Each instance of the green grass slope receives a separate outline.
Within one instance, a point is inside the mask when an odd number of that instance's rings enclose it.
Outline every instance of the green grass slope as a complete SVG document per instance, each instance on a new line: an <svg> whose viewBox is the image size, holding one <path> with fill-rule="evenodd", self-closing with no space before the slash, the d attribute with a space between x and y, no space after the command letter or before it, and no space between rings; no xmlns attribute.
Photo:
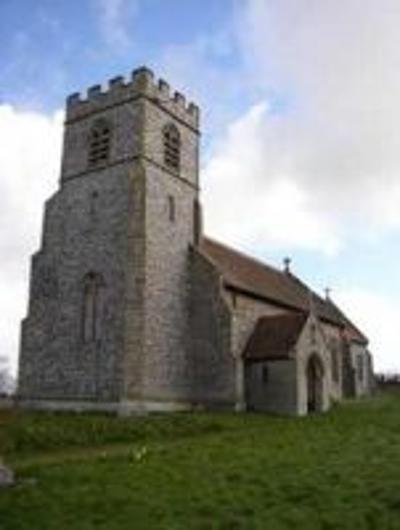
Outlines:
<svg viewBox="0 0 400 530"><path fill-rule="evenodd" d="M387 394L356 403L347 403L327 414L300 419L291 419L249 414L182 414L124 419L101 415L39 414L0 411L0 455L16 471L18 482L14 488L0 490L0 530L163 529L172 530L245 529L290 530L339 529L400 529L400 394Z"/></svg>

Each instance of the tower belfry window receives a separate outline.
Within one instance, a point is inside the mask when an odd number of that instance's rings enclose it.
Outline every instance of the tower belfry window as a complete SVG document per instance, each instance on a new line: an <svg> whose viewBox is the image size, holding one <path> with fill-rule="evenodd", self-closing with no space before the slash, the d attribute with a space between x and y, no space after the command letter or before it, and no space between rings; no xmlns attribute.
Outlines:
<svg viewBox="0 0 400 530"><path fill-rule="evenodd" d="M88 162L90 167L105 164L109 158L111 139L111 129L107 121L103 120L99 120L94 125L90 132L89 143Z"/></svg>
<svg viewBox="0 0 400 530"><path fill-rule="evenodd" d="M171 123L166 126L163 131L163 138L164 160L164 164L168 167L176 171L180 169L180 152L181 144L179 131L175 125Z"/></svg>

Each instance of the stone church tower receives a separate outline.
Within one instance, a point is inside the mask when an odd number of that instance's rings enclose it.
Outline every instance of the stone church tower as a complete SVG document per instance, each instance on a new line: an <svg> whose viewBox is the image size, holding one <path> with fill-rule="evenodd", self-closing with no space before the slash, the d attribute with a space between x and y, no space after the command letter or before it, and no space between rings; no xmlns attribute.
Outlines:
<svg viewBox="0 0 400 530"><path fill-rule="evenodd" d="M67 103L60 188L46 203L41 249L32 257L29 309L22 326L20 361L19 400L31 406L92 408L97 407L121 411L177 408L189 393L187 346L189 276L188 269L188 249L197 243L200 236L198 185L199 112L195 104L186 105L185 98L177 92L172 96L165 81L154 82L152 71L142 68L134 71L130 83L119 77L110 81L107 91L98 86L91 87L83 101L78 94L69 96Z"/></svg>

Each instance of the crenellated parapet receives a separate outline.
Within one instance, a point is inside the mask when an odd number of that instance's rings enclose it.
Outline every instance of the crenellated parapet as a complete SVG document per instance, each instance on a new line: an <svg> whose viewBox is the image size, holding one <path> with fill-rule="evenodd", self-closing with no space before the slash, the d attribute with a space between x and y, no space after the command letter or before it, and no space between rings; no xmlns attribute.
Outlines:
<svg viewBox="0 0 400 530"><path fill-rule="evenodd" d="M147 98L160 106L193 128L198 129L199 121L199 107L191 102L187 103L185 96L177 91L173 92L167 82L162 79L156 80L152 71L144 66L132 71L131 80L126 80L122 75L109 80L106 90L100 85L95 85L89 88L85 98L79 93L71 94L66 101L66 117L67 123L85 117L94 112L99 112L117 105L123 104L141 97Z"/></svg>

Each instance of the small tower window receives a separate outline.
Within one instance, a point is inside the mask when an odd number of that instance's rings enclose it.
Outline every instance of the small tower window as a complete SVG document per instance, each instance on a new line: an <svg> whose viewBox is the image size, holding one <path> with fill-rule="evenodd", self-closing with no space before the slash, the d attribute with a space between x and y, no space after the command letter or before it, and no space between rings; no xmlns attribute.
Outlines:
<svg viewBox="0 0 400 530"><path fill-rule="evenodd" d="M111 128L106 120L99 120L94 125L90 132L89 143L88 163L90 167L92 167L104 164L108 161L109 157L111 140Z"/></svg>
<svg viewBox="0 0 400 530"><path fill-rule="evenodd" d="M179 132L177 128L174 124L168 124L163 131L163 138L164 160L164 164L171 169L178 171L180 167L180 149L181 145L180 136Z"/></svg>
<svg viewBox="0 0 400 530"><path fill-rule="evenodd" d="M170 222L175 222L176 216L176 211L175 200L173 196L169 195L168 198L168 213Z"/></svg>
<svg viewBox="0 0 400 530"><path fill-rule="evenodd" d="M103 310L104 294L104 283L101 275L91 272L84 277L83 296L82 325L82 336L83 342L87 343L95 341L100 338L101 332L101 322Z"/></svg>
<svg viewBox="0 0 400 530"><path fill-rule="evenodd" d="M96 217L98 205L98 200L99 194L97 191L93 191L90 196L89 203L89 211L90 217L92 220Z"/></svg>

